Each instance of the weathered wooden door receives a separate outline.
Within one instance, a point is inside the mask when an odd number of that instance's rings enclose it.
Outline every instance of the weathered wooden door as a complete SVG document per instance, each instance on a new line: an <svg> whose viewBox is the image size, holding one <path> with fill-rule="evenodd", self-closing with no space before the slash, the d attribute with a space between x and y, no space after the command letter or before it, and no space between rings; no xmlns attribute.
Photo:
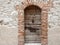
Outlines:
<svg viewBox="0 0 60 45"><path fill-rule="evenodd" d="M31 5L33 6L28 6L25 10L24 14L25 13L24 19L25 17L25 43L40 43L41 41L40 37L41 33L41 9L36 6L35 6Z"/></svg>

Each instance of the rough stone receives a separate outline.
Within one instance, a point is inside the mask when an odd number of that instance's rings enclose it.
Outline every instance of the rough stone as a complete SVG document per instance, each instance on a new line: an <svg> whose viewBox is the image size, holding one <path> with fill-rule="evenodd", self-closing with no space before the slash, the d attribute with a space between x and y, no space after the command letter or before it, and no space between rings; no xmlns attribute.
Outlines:
<svg viewBox="0 0 60 45"><path fill-rule="evenodd" d="M23 4L21 3L26 1L24 0L0 0L0 45L18 45L18 18L19 14L17 8L16 10L16 5L22 6ZM48 12L48 45L60 45L60 0L53 0L53 8L52 6ZM23 12L23 11L22 10L20 11L21 15L25 15L21 13ZM23 42L22 42L20 43L19 44L19 45L23 45ZM40 6L42 6L41 9L43 6L41 2L41 4L39 3ZM46 40L47 39L44 39L44 44ZM37 5L39 4L35 3L33 4ZM23 18L22 18L20 19L25 19ZM36 0L34 0L35 1L36 3ZM24 27L23 24L22 26ZM37 2L38 2L39 1L37 1ZM27 5L27 2L26 3ZM44 2L44 4L45 4L45 3ZM24 8L24 7L23 6L23 8ZM22 29L22 28L21 27L21 29ZM45 28L44 27L44 29L45 29ZM23 28L23 30L24 30L24 29ZM23 36L23 33L22 34ZM44 34L45 34L45 33L44 32Z"/></svg>

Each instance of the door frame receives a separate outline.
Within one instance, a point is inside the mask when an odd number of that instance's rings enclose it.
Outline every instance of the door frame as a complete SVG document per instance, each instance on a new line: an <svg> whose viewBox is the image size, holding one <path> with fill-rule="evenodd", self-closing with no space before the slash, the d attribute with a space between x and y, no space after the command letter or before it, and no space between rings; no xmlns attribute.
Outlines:
<svg viewBox="0 0 60 45"><path fill-rule="evenodd" d="M16 5L16 9L18 12L18 45L24 45L24 9L29 6L31 5L35 5L42 9L41 14L41 23L42 21L41 26L42 31L41 38L41 45L48 45L48 12L49 10L52 5L52 4L51 0L50 0L46 3L40 2L41 3L37 2L32 3L34 2L30 2L30 3L26 1L21 3L23 4L21 5ZM27 3L26 4L26 2L27 2Z"/></svg>

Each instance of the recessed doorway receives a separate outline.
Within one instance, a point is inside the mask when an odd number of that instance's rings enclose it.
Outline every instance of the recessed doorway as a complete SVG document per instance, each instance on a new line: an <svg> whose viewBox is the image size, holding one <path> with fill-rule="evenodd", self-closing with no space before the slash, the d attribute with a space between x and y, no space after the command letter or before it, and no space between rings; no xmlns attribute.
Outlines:
<svg viewBox="0 0 60 45"><path fill-rule="evenodd" d="M41 9L37 6L32 5L27 7L26 7L24 11L25 16L24 17L24 26L25 28L24 33L25 31L24 39L24 43L27 45L30 43L30 45L32 45L34 43L36 45L37 43L40 44L41 42L41 36L40 38L41 32Z"/></svg>

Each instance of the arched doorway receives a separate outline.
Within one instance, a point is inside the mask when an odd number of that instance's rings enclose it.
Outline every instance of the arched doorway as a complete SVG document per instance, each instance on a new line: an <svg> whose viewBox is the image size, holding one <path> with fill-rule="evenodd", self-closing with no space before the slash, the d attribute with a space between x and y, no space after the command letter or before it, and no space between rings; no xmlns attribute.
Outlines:
<svg viewBox="0 0 60 45"><path fill-rule="evenodd" d="M41 9L37 6L31 5L27 7L26 7L24 11L24 24L25 30L24 31L25 33L24 38L24 42L27 43L41 43L41 36L40 38L41 32Z"/></svg>
<svg viewBox="0 0 60 45"><path fill-rule="evenodd" d="M17 5L17 11L18 11L18 45L25 45L25 43L34 43L35 42L35 43L39 43L40 42L40 44L39 45L41 44L41 45L48 45L48 12L50 7L49 7L50 3L46 4L45 3L36 3L36 2L35 3L31 2L31 4L28 3L28 5L25 2L24 5L20 6ZM31 35L33 33L34 35ZM37 34L40 34L37 36ZM35 35L35 38L34 38L34 35ZM29 40L28 42L26 41ZM38 24L39 26L37 26ZM29 33L27 33L28 31ZM27 36L29 34L29 36ZM35 44L32 44L35 45ZM40 39L38 40L38 39ZM38 18L37 17L38 17ZM40 27L40 28L39 27ZM33 29L33 30L32 29ZM38 32L38 33L37 32ZM39 33L40 32L40 33ZM27 33L27 34L26 33ZM30 37L29 37L30 36ZM33 38L32 37L33 37ZM32 40L31 39L32 39ZM36 40L35 39L36 39ZM30 40L31 40L31 41Z"/></svg>

